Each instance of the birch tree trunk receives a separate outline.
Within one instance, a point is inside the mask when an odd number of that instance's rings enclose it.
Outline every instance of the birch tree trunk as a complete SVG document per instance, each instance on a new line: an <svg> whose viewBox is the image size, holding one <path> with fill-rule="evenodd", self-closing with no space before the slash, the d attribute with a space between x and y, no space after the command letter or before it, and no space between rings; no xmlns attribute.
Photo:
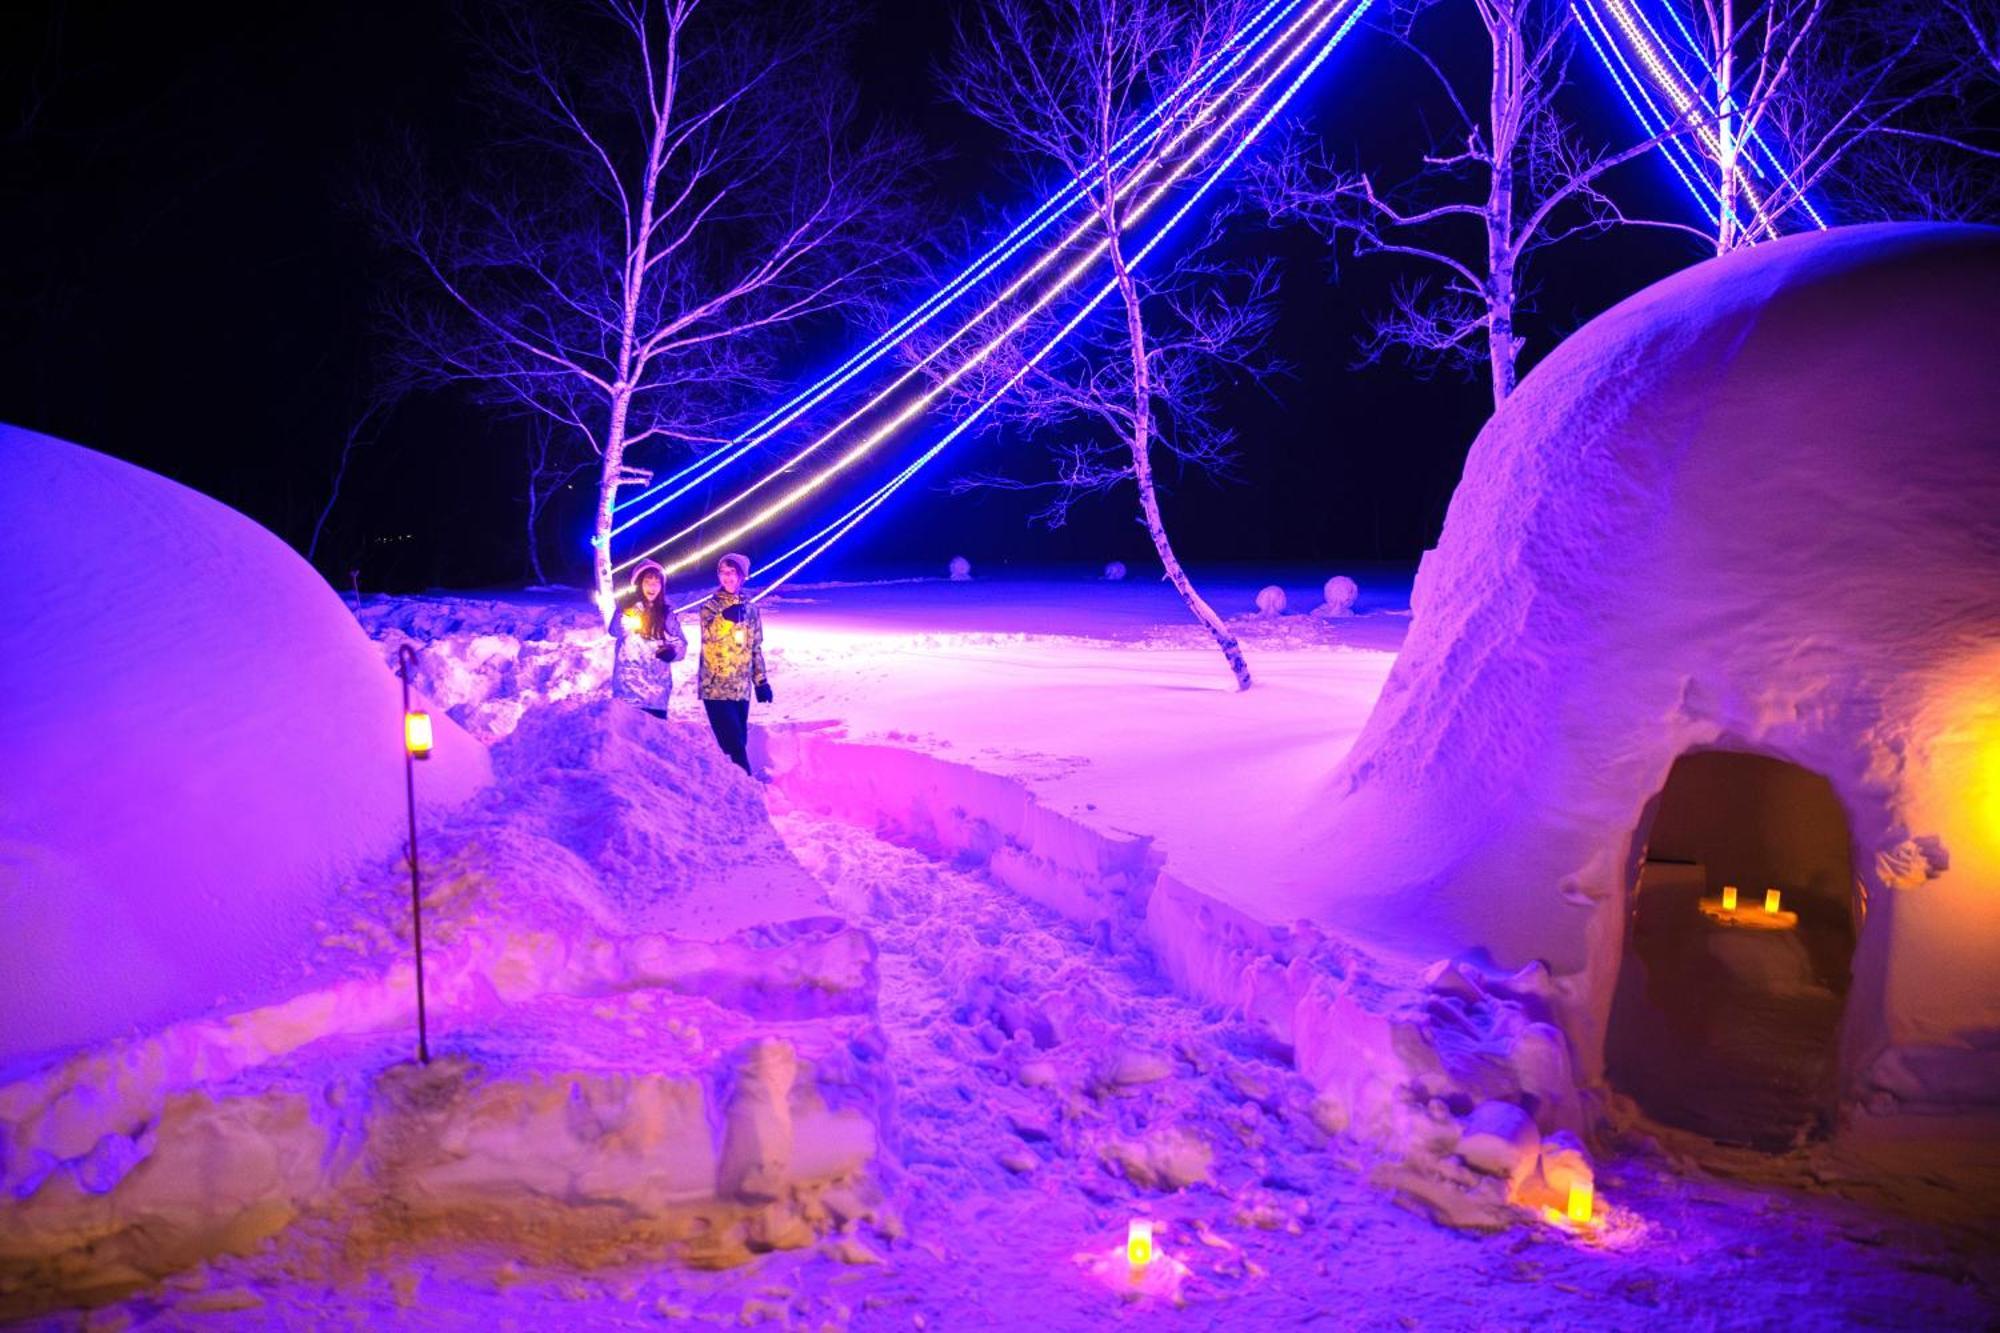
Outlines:
<svg viewBox="0 0 2000 1333"><path fill-rule="evenodd" d="M625 479L623 459L630 390L621 384L614 394L604 445L593 534L593 559L595 592L598 605L608 625L615 598L609 537L617 494Z"/></svg>
<svg viewBox="0 0 2000 1333"><path fill-rule="evenodd" d="M1489 194L1483 214L1487 238L1487 345L1494 407L1498 409L1515 390L1518 343L1513 320L1517 298L1517 252L1514 231L1516 150L1522 128L1524 93L1523 80L1529 77L1522 8L1514 2L1495 6L1490 24L1493 67L1489 96L1490 156Z"/></svg>
<svg viewBox="0 0 2000 1333"><path fill-rule="evenodd" d="M1225 658L1240 691L1251 688L1252 678L1238 641L1220 617L1194 587L1173 550L1160 513L1150 461L1151 433L1151 389L1147 346L1138 290L1125 262L1115 215L1115 203L1108 203L1105 212L1109 241L1108 252L1124 308L1133 369L1134 416L1130 440L1134 476L1144 523L1167 576L1192 615L1208 630Z"/></svg>
<svg viewBox="0 0 2000 1333"><path fill-rule="evenodd" d="M1725 254L1737 244L1738 144L1735 128L1732 97L1736 35L1733 17L1733 0L1723 0L1720 24L1717 34L1716 104L1718 109L1718 206L1717 254Z"/></svg>
<svg viewBox="0 0 2000 1333"><path fill-rule="evenodd" d="M545 587L549 584L541 560L537 535L537 523L540 507L535 501L532 481L530 487L529 506L525 532L526 548L531 577L536 586Z"/></svg>

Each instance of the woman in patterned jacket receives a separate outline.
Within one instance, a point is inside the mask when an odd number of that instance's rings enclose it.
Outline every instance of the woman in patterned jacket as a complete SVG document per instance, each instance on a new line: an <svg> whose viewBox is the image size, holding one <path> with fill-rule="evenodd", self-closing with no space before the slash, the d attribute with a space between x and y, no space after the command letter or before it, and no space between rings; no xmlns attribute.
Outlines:
<svg viewBox="0 0 2000 1333"><path fill-rule="evenodd" d="M665 594L663 569L650 559L637 566L632 583L634 601L614 621L615 657L612 678L612 694L664 719L672 690L671 664L687 656L686 639L673 608Z"/></svg>
<svg viewBox="0 0 2000 1333"><path fill-rule="evenodd" d="M717 565L718 589L709 595L700 612L701 642L699 693L716 739L722 751L748 774L752 771L747 755L748 716L751 698L768 705L773 699L762 652L762 629L760 611L742 592L751 567L746 555L732 553L722 556Z"/></svg>

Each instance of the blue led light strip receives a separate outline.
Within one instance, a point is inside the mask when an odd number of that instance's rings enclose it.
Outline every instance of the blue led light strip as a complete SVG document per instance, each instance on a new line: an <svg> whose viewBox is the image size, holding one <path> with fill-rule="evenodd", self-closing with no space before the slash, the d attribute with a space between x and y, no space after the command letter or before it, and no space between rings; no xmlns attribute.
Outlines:
<svg viewBox="0 0 2000 1333"><path fill-rule="evenodd" d="M1753 128L1748 136L1749 142L1765 155L1770 172L1793 189L1798 203L1819 230L1826 230L1828 225L1806 198L1804 192L1783 168L1776 155L1764 141L1760 132ZM1684 80L1690 78L1672 55L1671 47L1666 43L1638 0L1629 0L1631 8L1652 35L1669 61ZM1691 56L1700 51L1700 46L1677 8L1668 3L1667 12L1685 41ZM1702 84L1689 79L1691 86L1695 87L1705 106L1712 111L1717 111L1715 104L1708 102ZM1746 150L1744 156L1755 166L1755 156Z"/></svg>
<svg viewBox="0 0 2000 1333"><path fill-rule="evenodd" d="M1685 135L1669 131L1684 115L1697 114L1720 119L1720 113L1707 96L1705 83L1691 78L1639 0L1600 0L1620 15L1616 26L1601 12L1599 0L1572 0L1571 8L1603 66L1647 134L1664 136L1658 146L1711 222L1718 223L1723 199L1721 187L1706 174L1720 151L1719 139L1702 123L1690 125L1689 131L1703 142L1706 154L1697 154ZM1750 178L1766 176L1759 152L1773 175L1794 191L1794 202L1820 230L1827 225L1754 128L1741 145L1740 161L1750 168L1737 176L1737 192L1756 218L1741 223L1745 241L1753 241L1759 231L1774 239L1779 233L1776 217L1770 214ZM1649 82L1684 107L1672 116L1658 106L1647 90ZM1625 50L1629 44L1651 71L1650 78L1634 67ZM1692 50L1697 45L1676 11L1673 19Z"/></svg>
<svg viewBox="0 0 2000 1333"><path fill-rule="evenodd" d="M614 536L686 491L792 422L879 360L896 342L925 326L949 304L1048 229L1073 203L1084 197L1084 175L1072 179L957 276L837 368L771 412L739 436L644 489L614 503L614 512L645 501L726 453L730 456L644 513L612 530ZM1122 165L1164 131L1167 113L1179 103L1207 91L1305 0L1269 0L1230 44L1226 44L1193 71L1183 83L1113 145L1114 151L1127 150L1112 166Z"/></svg>
<svg viewBox="0 0 2000 1333"><path fill-rule="evenodd" d="M760 574L785 562L809 545L814 548L757 594L757 600L770 595L866 518L992 408L1117 290L1115 280L1106 282L1065 325L957 425L882 487L841 517L757 570ZM1356 0L1353 10L1255 124L1242 134L1232 149L1131 258L1130 265L1136 268L1216 183L1220 181L1369 9L1374 0ZM1296 52L1244 106L1253 105L1297 58ZM1337 5L1304 43L1310 45L1339 12Z"/></svg>
<svg viewBox="0 0 2000 1333"><path fill-rule="evenodd" d="M1007 327L944 378L820 472L704 550L668 566L670 574L787 509L880 444L885 437L915 417L932 400L1025 327L1031 317L1056 298L1102 256L1106 243L1100 239ZM1292 50L1251 98L1237 107L1197 150L1167 172L1167 179L1128 212L1134 221L1144 216L1194 163L1204 156L1256 98L1261 96L1310 43L1311 37L1293 44L1299 31L1323 31L1327 18L1341 9L1341 3L1313 0L1304 13L1290 24L1283 36L1263 51L1204 112L1175 136L1169 150L1200 129L1212 109L1227 102L1268 60L1292 43ZM790 461L756 481L725 504L720 512L726 512L795 468L805 458L880 404L942 351L940 347L864 406L799 451ZM705 526L706 519L682 530L613 567L617 573ZM1025 284L1018 281L976 318L983 318ZM1119 187L1121 196L1143 178L1143 172ZM1054 260L1052 254L1034 267L1037 273ZM1147 165L1147 173L1162 167L1164 158Z"/></svg>
<svg viewBox="0 0 2000 1333"><path fill-rule="evenodd" d="M1576 15L1576 26L1580 26L1594 51L1604 63L1604 71L1612 77L1612 83L1638 120L1638 129L1649 137L1666 132L1666 123L1656 129L1640 104L1642 99L1656 117L1660 112L1642 86L1626 87L1626 76L1617 71L1625 56L1610 53L1598 39L1596 28L1604 25L1604 20L1588 0L1582 0L1582 8L1570 3L1570 14ZM1703 192L1709 182L1700 173L1700 166L1694 166L1694 174L1690 175L1674 150L1678 140L1669 139L1660 141L1660 154L1672 168L1700 208L1712 225L1723 220L1708 199L1708 192ZM1610 42L1610 32L1606 32L1603 42ZM1626 74L1632 74L1631 66L1626 66ZM1634 75L1634 85L1639 77Z"/></svg>
<svg viewBox="0 0 2000 1333"><path fill-rule="evenodd" d="M1652 101L1639 78L1616 48L1614 39L1590 0L1581 0L1582 9L1574 2L1571 8L1592 48L1596 51L1613 83L1630 107L1646 137L1664 134L1671 123ZM1677 138L1666 138L1657 147L1686 187L1711 224L1719 224L1719 210L1709 202L1716 192L1703 174L1701 165ZM1597 28L1605 30L1601 43ZM1628 88L1627 76L1633 81ZM1652 118L1659 120L1657 129Z"/></svg>

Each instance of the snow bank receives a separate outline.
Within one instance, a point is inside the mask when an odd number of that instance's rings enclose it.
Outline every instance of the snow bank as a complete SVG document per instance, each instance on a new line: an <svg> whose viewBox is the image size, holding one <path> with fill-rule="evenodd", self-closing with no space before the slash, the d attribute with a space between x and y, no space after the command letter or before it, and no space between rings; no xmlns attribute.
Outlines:
<svg viewBox="0 0 2000 1333"><path fill-rule="evenodd" d="M1176 876L1150 838L1117 835L1051 809L1018 781L907 748L853 743L820 728L785 728L766 733L771 766L781 791L803 808L844 820L953 864L977 866L1002 885L1083 925L1118 952L1149 952L1181 992L1243 1016L1290 1056L1318 1094L1312 1113L1324 1132L1351 1135L1388 1153L1400 1164L1387 1181L1457 1226L1504 1227L1528 1210L1564 1203L1551 1177L1591 1169L1574 1136L1588 1129L1593 1109L1579 1090L1565 1035L1555 1023L1553 985L1539 963L1507 975L1475 955L1436 963L1422 972L1373 955L1302 922L1293 927L1264 926ZM1182 1169L1172 1144L1113 1154L1128 1177L1149 1179ZM1481 1139L1503 1115L1521 1123L1510 1155L1500 1157Z"/></svg>
<svg viewBox="0 0 2000 1333"><path fill-rule="evenodd" d="M530 705L589 696L607 687L612 663L612 644L594 607L580 595L550 602L427 596L367 598L358 617L390 662L404 643L419 649L414 679L428 698L472 734L490 742L510 734Z"/></svg>
<svg viewBox="0 0 2000 1333"><path fill-rule="evenodd" d="M134 1286L221 1251L241 1251L302 1219L332 1220L367 1246L392 1248L431 1238L477 1237L528 1255L591 1264L669 1247L687 1263L722 1264L812 1239L835 1224L828 1191L849 1190L842 1217L863 1215L874 1163L890 1137L891 1098L876 1014L876 950L866 935L841 923L769 825L760 788L717 753L708 735L600 698L539 705L494 751L495 795L426 831L425 977L434 1065L413 1068L414 993L403 869L390 859L362 869L354 892L326 905L287 999L182 1021L81 1051L0 1086L0 1316Z"/></svg>
<svg viewBox="0 0 2000 1333"><path fill-rule="evenodd" d="M1413 630L1370 720L1325 793L1327 816L1294 868L1261 902L1268 920L1304 916L1430 957L1485 945L1509 968L1545 960L1586 1078L1597 1076L1649 808L1678 756L1704 748L1754 752L1794 763L1829 780L1852 829L1860 935L1844 1030L1843 1083L1850 1111L2000 1110L2000 971L2000 567L2000 377L2000 230L1909 224L1795 236L1695 267L1633 297L1576 333L1531 373L1475 443L1441 537L1417 577Z"/></svg>
<svg viewBox="0 0 2000 1333"><path fill-rule="evenodd" d="M312 937L313 923L357 864L399 845L405 823L399 686L335 592L279 539L216 501L115 459L28 431L0 427L0 735L6 736L0 812L0 1063L204 1012L225 1001L267 997ZM438 725L434 757L419 770L419 800L433 813L461 802L489 777L486 752L450 723Z"/></svg>

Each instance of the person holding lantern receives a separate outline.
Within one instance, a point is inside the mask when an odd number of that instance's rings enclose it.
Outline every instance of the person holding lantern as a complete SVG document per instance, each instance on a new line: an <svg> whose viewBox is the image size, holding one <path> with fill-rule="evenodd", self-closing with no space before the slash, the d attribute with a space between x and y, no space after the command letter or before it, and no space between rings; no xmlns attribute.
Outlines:
<svg viewBox="0 0 2000 1333"><path fill-rule="evenodd" d="M759 609L742 592L751 568L747 556L733 552L722 556L717 565L718 586L700 608L701 646L699 692L712 729L722 751L747 773L753 772L747 755L748 717L751 698L768 705L773 699L762 651L763 633Z"/></svg>
<svg viewBox="0 0 2000 1333"><path fill-rule="evenodd" d="M671 664L686 657L687 642L673 607L665 595L664 572L659 564L648 559L637 566L632 581L633 601L614 621L615 655L612 679L613 696L626 700L657 717L665 719L672 688Z"/></svg>

